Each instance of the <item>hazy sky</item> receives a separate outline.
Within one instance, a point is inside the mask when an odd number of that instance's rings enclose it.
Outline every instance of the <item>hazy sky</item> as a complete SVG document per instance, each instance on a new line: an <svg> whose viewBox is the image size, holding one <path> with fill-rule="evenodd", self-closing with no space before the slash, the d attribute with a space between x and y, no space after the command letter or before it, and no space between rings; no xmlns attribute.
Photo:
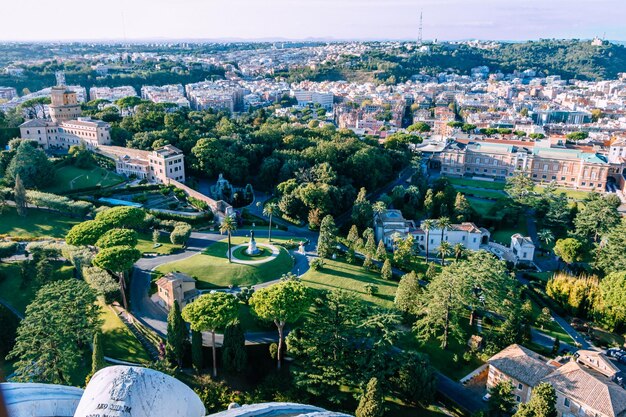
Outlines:
<svg viewBox="0 0 626 417"><path fill-rule="evenodd" d="M419 13L423 11L423 39L453 40L458 39L490 39L517 40L547 38L589 38L606 34L607 39L626 40L626 0L308 0L109 0L101 1L77 0L0 0L3 18L0 27L0 40L168 39L281 38L297 39L316 38L355 39L415 39L418 33Z"/></svg>

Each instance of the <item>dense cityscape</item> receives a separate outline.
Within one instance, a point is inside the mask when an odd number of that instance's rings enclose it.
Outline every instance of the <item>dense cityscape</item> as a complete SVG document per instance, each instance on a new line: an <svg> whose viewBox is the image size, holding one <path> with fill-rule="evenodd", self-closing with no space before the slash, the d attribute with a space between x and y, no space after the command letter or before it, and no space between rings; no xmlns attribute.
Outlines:
<svg viewBox="0 0 626 417"><path fill-rule="evenodd" d="M626 417L626 45L604 37L518 41L422 39L422 14L417 38L411 40L277 41L5 41L0 47L0 416L233 416Z"/></svg>

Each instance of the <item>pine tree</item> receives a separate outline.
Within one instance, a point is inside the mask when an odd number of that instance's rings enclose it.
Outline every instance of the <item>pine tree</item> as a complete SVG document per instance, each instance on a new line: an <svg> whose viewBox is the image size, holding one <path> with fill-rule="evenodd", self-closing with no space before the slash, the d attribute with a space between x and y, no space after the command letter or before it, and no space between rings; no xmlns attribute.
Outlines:
<svg viewBox="0 0 626 417"><path fill-rule="evenodd" d="M192 335L191 339L192 341L192 362L194 370L198 373L202 372L203 366L203 360L202 333L198 331L192 331Z"/></svg>
<svg viewBox="0 0 626 417"><path fill-rule="evenodd" d="M381 269L381 276L382 278L387 280L391 280L393 276L393 273L391 263L389 259L386 259Z"/></svg>
<svg viewBox="0 0 626 417"><path fill-rule="evenodd" d="M22 181L18 173L15 179L14 196L14 200L16 207L18 215L22 216L26 215L27 208L26 191Z"/></svg>
<svg viewBox="0 0 626 417"><path fill-rule="evenodd" d="M375 240L373 234L369 235L368 235L364 250L365 253L371 255L375 255L376 249Z"/></svg>
<svg viewBox="0 0 626 417"><path fill-rule="evenodd" d="M373 377L368 383L365 391L361 398L357 409L355 413L355 417L382 417L384 413L384 396L380 385L377 378Z"/></svg>
<svg viewBox="0 0 626 417"><path fill-rule="evenodd" d="M384 244L383 239L381 239L378 244L376 252L376 258L381 261L386 259L387 252Z"/></svg>
<svg viewBox="0 0 626 417"><path fill-rule="evenodd" d="M184 321L182 317L178 301L174 301L174 303L168 314L167 325L167 339L165 348L166 356L171 363L182 367L183 346L184 342L187 338L188 332Z"/></svg>
<svg viewBox="0 0 626 417"><path fill-rule="evenodd" d="M323 258L329 258L333 254L335 250L335 246L336 236L337 231L333 217L330 214L324 217L320 226L320 230L317 249L318 255Z"/></svg>
<svg viewBox="0 0 626 417"><path fill-rule="evenodd" d="M457 220L461 222L468 220L471 212L471 208L469 202L461 192L457 193L454 205L454 209Z"/></svg>
<svg viewBox="0 0 626 417"><path fill-rule="evenodd" d="M223 368L228 372L241 372L245 369L247 362L247 354L245 348L245 336L239 321L234 321L225 328L222 351L222 360Z"/></svg>
<svg viewBox="0 0 626 417"><path fill-rule="evenodd" d="M359 238L359 236L358 229L356 225L352 225L347 236L347 240L349 243L350 247L355 248L356 248L356 243Z"/></svg>
<svg viewBox="0 0 626 417"><path fill-rule="evenodd" d="M92 369L91 374L93 375L101 369L105 367L106 365L104 358L103 348L102 343L102 333L97 331L94 335L93 340L92 363Z"/></svg>
<svg viewBox="0 0 626 417"><path fill-rule="evenodd" d="M372 270L374 266L374 264L372 260L371 255L367 254L366 253L365 258L363 263L363 267L369 270Z"/></svg>

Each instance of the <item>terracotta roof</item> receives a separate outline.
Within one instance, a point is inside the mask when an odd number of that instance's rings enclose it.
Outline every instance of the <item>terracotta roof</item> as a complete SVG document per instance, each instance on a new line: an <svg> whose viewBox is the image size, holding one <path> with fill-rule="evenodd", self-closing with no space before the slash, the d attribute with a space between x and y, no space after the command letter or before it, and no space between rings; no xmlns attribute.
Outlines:
<svg viewBox="0 0 626 417"><path fill-rule="evenodd" d="M589 407L609 417L621 417L626 416L626 390L617 385L601 374L586 368L573 360L556 370L541 381L547 382L553 385L555 389L568 397L584 406Z"/></svg>
<svg viewBox="0 0 626 417"><path fill-rule="evenodd" d="M547 360L538 354L517 344L513 344L491 357L488 361L489 365L492 366L508 376L532 387L538 384L544 378L555 369L547 364Z"/></svg>

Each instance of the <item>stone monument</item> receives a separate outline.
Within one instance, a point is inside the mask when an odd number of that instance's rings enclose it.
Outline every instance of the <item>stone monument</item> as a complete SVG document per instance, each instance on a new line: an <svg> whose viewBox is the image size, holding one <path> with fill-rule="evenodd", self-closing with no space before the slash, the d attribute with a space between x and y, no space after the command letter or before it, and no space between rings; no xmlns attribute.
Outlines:
<svg viewBox="0 0 626 417"><path fill-rule="evenodd" d="M185 384L172 377L151 369L131 366L111 366L98 371L92 378L87 386L75 412L73 417L152 417L156 416L171 417L200 417L205 415L205 408L199 397Z"/></svg>
<svg viewBox="0 0 626 417"><path fill-rule="evenodd" d="M254 230L251 230L250 235L250 241L246 250L246 254L251 255L249 256L254 256L259 255L260 251L257 247L256 242L254 236Z"/></svg>

